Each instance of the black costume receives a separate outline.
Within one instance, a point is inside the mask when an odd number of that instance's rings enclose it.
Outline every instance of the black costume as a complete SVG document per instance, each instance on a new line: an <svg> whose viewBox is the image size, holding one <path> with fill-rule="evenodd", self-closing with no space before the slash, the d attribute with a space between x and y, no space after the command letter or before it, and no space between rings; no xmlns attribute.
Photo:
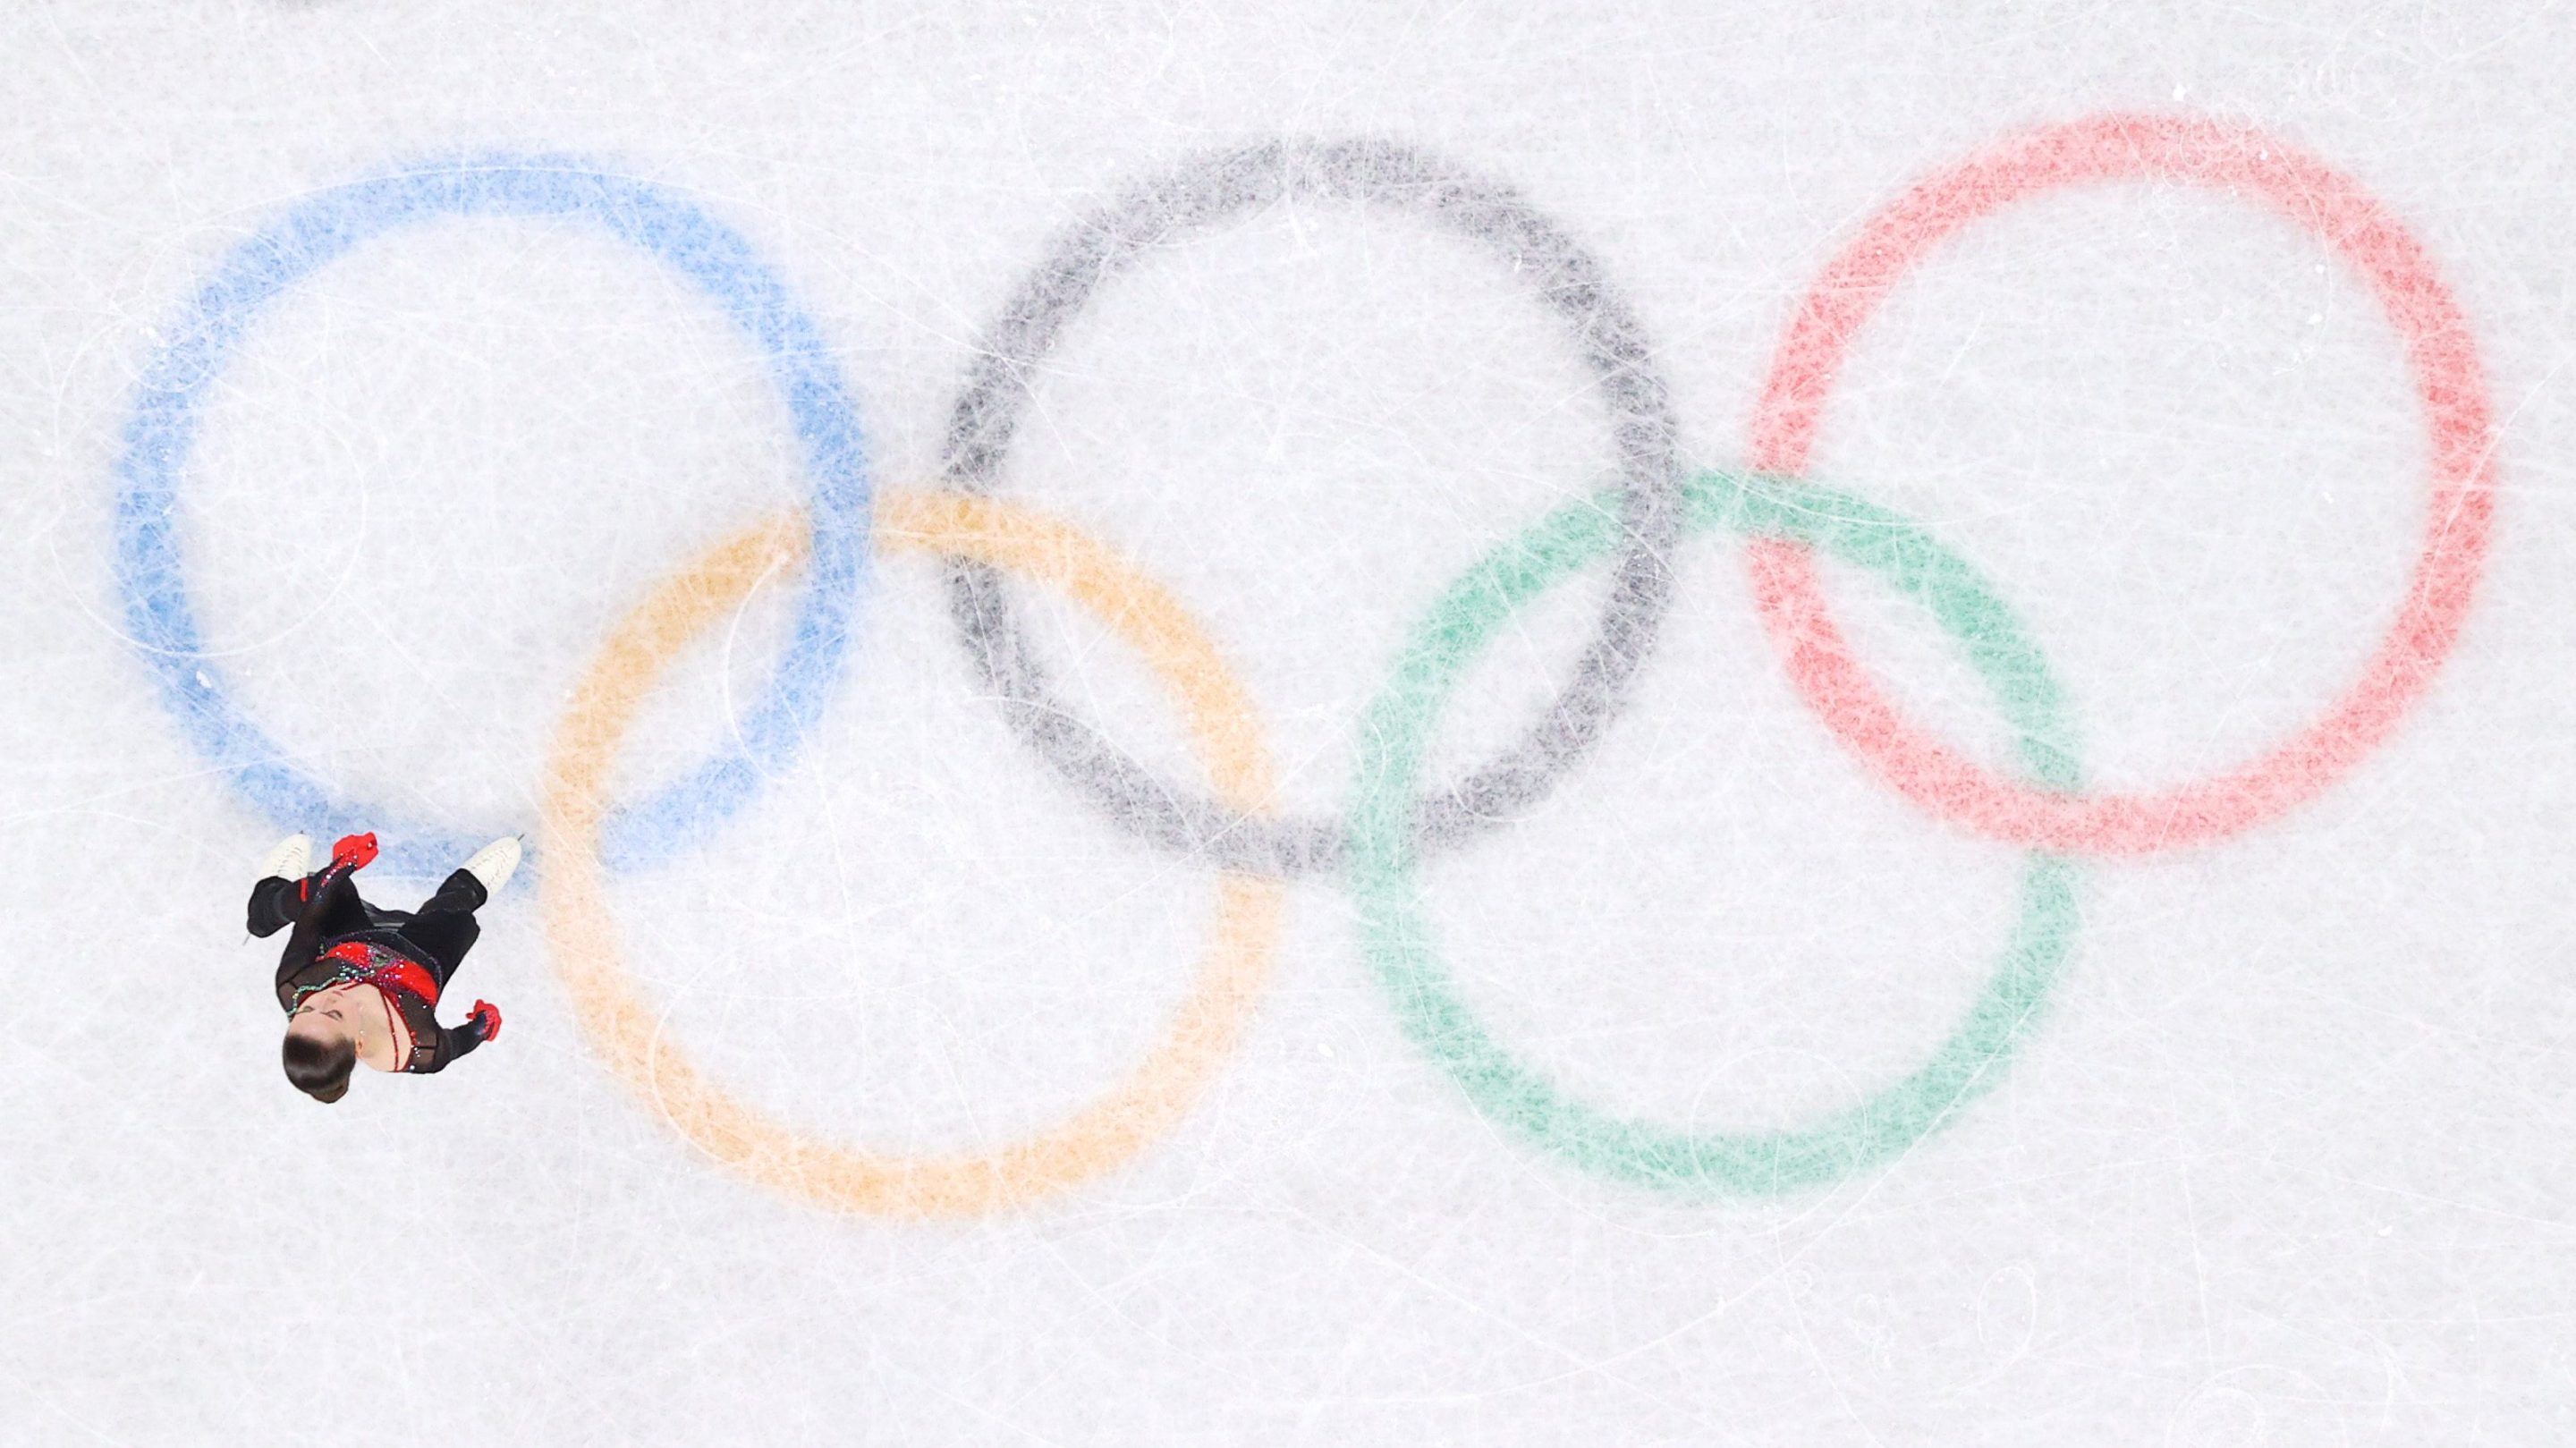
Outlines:
<svg viewBox="0 0 2576 1448"><path fill-rule="evenodd" d="M435 1002L480 934L473 912L489 899L483 884L467 870L455 870L417 911L379 910L362 900L352 877L357 866L336 860L301 881L271 876L254 884L248 906L248 929L259 938L293 926L275 978L278 1003L291 1015L310 994L341 983L364 982L382 991L413 1040L404 1073L435 1073L481 1044L487 1035L473 1020L459 1027L440 1027L435 1016Z"/></svg>

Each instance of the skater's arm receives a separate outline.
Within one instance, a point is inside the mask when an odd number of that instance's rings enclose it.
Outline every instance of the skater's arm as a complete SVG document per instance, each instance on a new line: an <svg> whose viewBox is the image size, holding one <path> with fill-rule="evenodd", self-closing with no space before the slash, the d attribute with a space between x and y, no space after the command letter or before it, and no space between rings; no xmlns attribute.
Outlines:
<svg viewBox="0 0 2576 1448"><path fill-rule="evenodd" d="M441 1070L497 1035L501 1022L499 1009L479 999L464 1023L454 1027L439 1027L438 1034L440 1046L433 1062L415 1068L426 1074Z"/></svg>
<svg viewBox="0 0 2576 1448"><path fill-rule="evenodd" d="M434 1063L427 1066L422 1074L435 1073L476 1049L483 1041L480 1035L470 1024L462 1026L441 1026L438 1033L439 1046Z"/></svg>

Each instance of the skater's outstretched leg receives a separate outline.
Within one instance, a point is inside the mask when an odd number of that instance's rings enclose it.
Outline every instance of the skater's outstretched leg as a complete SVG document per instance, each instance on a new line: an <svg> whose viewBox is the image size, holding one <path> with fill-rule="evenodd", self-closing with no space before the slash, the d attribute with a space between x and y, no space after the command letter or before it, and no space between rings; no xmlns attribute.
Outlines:
<svg viewBox="0 0 2576 1448"><path fill-rule="evenodd" d="M423 960L437 976L442 991L480 934L474 912L488 901L492 892L512 876L522 851L516 837L504 837L484 847L445 880L437 891L396 928L401 936L420 950Z"/></svg>
<svg viewBox="0 0 2576 1448"><path fill-rule="evenodd" d="M480 928L474 913L489 897L478 879L462 868L451 873L437 891L395 928L401 939L413 947L417 958L433 972L443 990L479 936Z"/></svg>

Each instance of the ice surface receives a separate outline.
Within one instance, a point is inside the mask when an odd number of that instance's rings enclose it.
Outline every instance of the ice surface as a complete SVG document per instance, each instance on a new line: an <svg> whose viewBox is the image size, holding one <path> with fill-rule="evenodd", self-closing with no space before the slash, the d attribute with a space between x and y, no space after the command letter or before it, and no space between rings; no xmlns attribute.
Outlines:
<svg viewBox="0 0 2576 1448"><path fill-rule="evenodd" d="M1935 6L1873 16L1802 5L624 5L591 17L489 2L19 6L0 14L0 670L0 950L12 987L0 1065L0 1443L439 1443L2538 1444L2576 1437L2576 999L2568 991L2576 817L2575 127L2576 11L2563 4ZM1101 1170L986 1216L924 1222L816 1205L778 1163L721 1161L678 1078L620 1069L561 919L548 780L561 726L611 629L719 542L808 501L809 461L759 350L705 293L596 224L453 217L365 241L260 312L202 393L170 528L213 681L302 769L403 837L527 830L537 848L455 987L505 1006L504 1037L439 1078L368 1078L321 1111L279 1079L268 949L237 930L247 870L281 832L175 719L119 589L119 474L155 365L228 254L328 188L462 153L557 153L647 185L733 231L810 317L853 399L878 488L935 486L957 391L1006 301L1070 226L1211 146L1381 137L1508 185L1589 252L1649 334L1688 468L1741 468L1770 357L1816 273L1904 188L2020 130L2124 111L2252 127L2349 177L2413 235L2464 313L2493 417L2493 540L2459 641L2393 733L2311 801L2217 842L2078 864L2073 952L2012 1051L1933 1131L1813 1186L1653 1186L1551 1154L1434 1064L1380 981L1378 894L1325 872L1291 879L1258 997L1187 1107ZM2425 528L2433 445L2397 331L2358 274L2280 211L2209 189L2128 183L2048 193L1968 226L1885 300L1836 381L1810 474L1903 517L1981 576L2047 660L2092 788L2154 791L2252 760L2347 690L2398 613ZM992 496L1082 529L1171 591L1245 688L1284 813L1338 816L1387 741L1362 726L1422 618L1471 564L1619 480L1612 413L1553 311L1484 246L1380 209L1293 198L1142 255L1056 338ZM1221 920L1222 871L1141 840L1032 750L957 642L942 564L881 539L829 708L752 802L603 892L650 1037L762 1121L845 1154L991 1153L1100 1100L1170 1033ZM1679 543L1670 613L1603 736L1537 805L1420 865L1413 903L1468 1010L1519 1060L1595 1110L1678 1132L1760 1134L1845 1112L1921 1066L1988 987L2014 929L2024 852L1925 813L1819 722L1769 642L1734 538ZM738 746L797 624L802 576L784 565L668 661L610 771L631 802ZM1161 780L1206 792L1205 748L1148 660L1064 591L1019 578L1007 590L1054 698ZM1514 744L1568 684L1612 588L1605 562L1517 613L1450 694L1423 767L1450 782ZM1880 573L1837 559L1820 567L1847 639L1910 717L1983 767L2015 769L2014 735L1969 659ZM423 884L380 864L366 882L391 904Z"/></svg>

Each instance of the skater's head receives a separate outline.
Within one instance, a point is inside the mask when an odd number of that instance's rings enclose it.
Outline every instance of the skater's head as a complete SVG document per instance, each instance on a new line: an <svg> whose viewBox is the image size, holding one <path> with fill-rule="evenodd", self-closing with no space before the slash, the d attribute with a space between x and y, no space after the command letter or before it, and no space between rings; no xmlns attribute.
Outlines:
<svg viewBox="0 0 2576 1448"><path fill-rule="evenodd" d="M328 1105L345 1095L356 1059L356 1042L341 1023L315 1012L301 1012L290 1019L282 1050L285 1075L299 1090Z"/></svg>

